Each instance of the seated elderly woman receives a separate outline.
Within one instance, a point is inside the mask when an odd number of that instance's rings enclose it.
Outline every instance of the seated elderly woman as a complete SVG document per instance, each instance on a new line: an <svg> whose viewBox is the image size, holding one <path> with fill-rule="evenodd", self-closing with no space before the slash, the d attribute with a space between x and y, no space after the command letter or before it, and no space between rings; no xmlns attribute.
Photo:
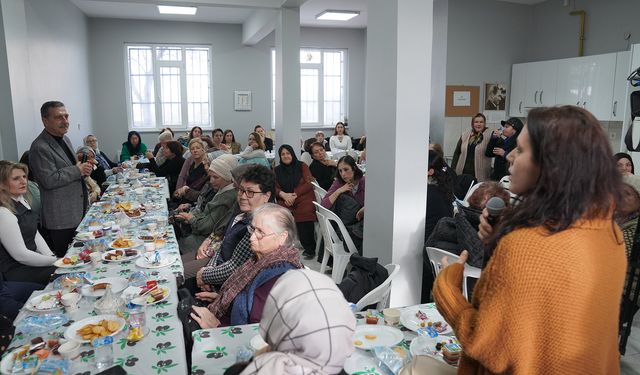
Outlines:
<svg viewBox="0 0 640 375"><path fill-rule="evenodd" d="M208 307L193 306L192 318L203 328L213 328L221 326L249 324L260 322L264 305L273 286L280 276L289 270L303 268L299 258L299 250L294 246L297 242L296 224L290 211L276 204L267 203L254 212L251 224L248 228L251 234L250 239L253 256L234 272L222 286L219 294L214 292L200 292L196 294L197 298L211 302Z"/></svg>
<svg viewBox="0 0 640 375"><path fill-rule="evenodd" d="M6 281L23 281L46 285L55 269L52 265L57 259L37 229L39 218L31 209L30 202L30 195L27 190L27 179L28 169L26 165L7 161L0 161L0 270Z"/></svg>
<svg viewBox="0 0 640 375"><path fill-rule="evenodd" d="M181 144L176 141L169 141L159 149L165 160L160 166L157 162L156 158L148 150L147 157L149 159L148 168L159 177L163 177L167 178L170 195L173 195L175 191L179 175L185 162L182 153L183 149Z"/></svg>
<svg viewBox="0 0 640 375"><path fill-rule="evenodd" d="M97 164L97 168L91 173L91 176L101 187L103 182L110 176L117 173L122 172L122 168L110 160L106 154L99 149L98 141L95 135L90 134L83 139L84 145L90 147L94 151Z"/></svg>
<svg viewBox="0 0 640 375"><path fill-rule="evenodd" d="M190 156L185 160L177 180L176 189L173 195L178 200L182 199L182 203L189 201L188 199L183 199L186 193L190 190L200 191L208 180L207 167L208 169L208 158L207 158L205 145L200 138L193 138L189 143Z"/></svg>
<svg viewBox="0 0 640 375"><path fill-rule="evenodd" d="M84 180L89 196L89 202L92 203L96 202L100 198L101 190L99 184L92 178L95 174L99 180L105 181L106 179L104 170L100 167L95 159L95 153L91 147L83 146L77 149L76 156L78 162L83 163L87 161L91 162L93 165L93 170L90 176L85 176Z"/></svg>
<svg viewBox="0 0 640 375"><path fill-rule="evenodd" d="M251 363L238 363L227 370L224 375L245 374L269 375L274 374L315 374L320 375L342 373L345 361L355 350L351 339L356 327L355 318L341 292L330 278L315 271L302 269L289 271L280 277L273 287L265 304L260 322L260 336L264 338L268 345L267 349L257 353ZM320 313L324 314L322 319L313 319Z"/></svg>
<svg viewBox="0 0 640 375"><path fill-rule="evenodd" d="M338 165L338 175L321 202L322 206L335 212L343 222L347 228L358 250L361 251L362 245L365 192L365 178L362 171L358 167L354 158L348 155L339 158Z"/></svg>
<svg viewBox="0 0 640 375"><path fill-rule="evenodd" d="M235 168L232 173L237 184L237 208L231 216L226 227L222 233L214 232L200 245L195 260L184 262L186 286L190 291L195 292L197 288L210 290L219 287L230 277L232 273L246 262L252 254L248 227L251 221L250 213L271 200L275 195L275 177L273 171L261 165L248 165Z"/></svg>
<svg viewBox="0 0 640 375"><path fill-rule="evenodd" d="M231 209L236 200L237 193L232 182L231 170L237 166L238 162L236 158L232 155L227 154L214 159L210 164L208 173L210 178L210 184L216 192L212 199L207 203L203 209L195 213L189 212L184 212L178 213L175 217L176 220L181 221L190 228L191 234L180 239L179 244L181 253L186 255L193 252L197 249L210 233L217 233L226 225L232 213ZM191 259L195 258L194 254L191 254Z"/></svg>

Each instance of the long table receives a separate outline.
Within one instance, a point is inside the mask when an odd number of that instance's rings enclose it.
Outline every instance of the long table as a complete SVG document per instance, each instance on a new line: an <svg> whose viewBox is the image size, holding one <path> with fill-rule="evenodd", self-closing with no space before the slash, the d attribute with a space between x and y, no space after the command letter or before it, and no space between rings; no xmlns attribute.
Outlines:
<svg viewBox="0 0 640 375"><path fill-rule="evenodd" d="M98 281L106 277L121 277L126 278L134 272L143 270L151 279L157 279L159 284L170 289L170 295L166 300L146 307L146 326L150 332L139 342L129 342L126 338L126 329L114 337L114 363L123 367L128 374L187 374L186 350L182 330L182 325L177 315L178 300L177 296L176 277L180 277L184 272L177 243L172 227L165 222L168 214L166 200L168 193L166 178L149 178L142 180L144 186L135 188L127 182L119 182L108 187L101 201L112 202L137 200L146 206L146 214L138 219L132 219L129 228L125 228L125 233L134 236L143 233L145 224L154 221L163 223L168 234L166 246L160 250L163 254L173 254L178 260L170 266L154 269L147 269L137 266L134 261L112 262L104 261L94 266L90 265L73 271L88 271L92 280ZM82 297L78 310L72 313L63 312L71 320L63 326L53 329L49 333L38 335L45 339L63 337L64 332L71 323L98 314L94 309L95 298ZM97 372L94 361L94 352L89 344L83 344L79 360L72 361L70 374L90 375ZM101 202L93 204L77 230L82 233L99 224L114 220L114 214L105 214ZM18 330L7 353L13 349L28 342L32 339ZM39 314L23 308L13 324L18 328L25 317ZM52 282L42 291L34 292L33 297L53 289ZM58 269L55 273L64 273L72 271ZM71 247L70 254L75 248Z"/></svg>
<svg viewBox="0 0 640 375"><path fill-rule="evenodd" d="M192 352L192 375L221 375L229 367L236 363L238 353L241 349L250 347L251 339L259 333L259 324L245 325L198 330L193 333L194 344ZM345 363L345 371L350 374L359 375L382 375L386 374L378 366L373 354L369 351L356 349ZM418 336L415 332L401 325L398 327L403 335L403 339L397 346L409 351L410 344ZM418 308L430 314L438 314L434 303L400 308L401 311ZM365 317L363 312L358 312L355 317L358 325L365 325ZM442 339L449 339L448 335L442 335ZM377 324L384 324L381 317Z"/></svg>

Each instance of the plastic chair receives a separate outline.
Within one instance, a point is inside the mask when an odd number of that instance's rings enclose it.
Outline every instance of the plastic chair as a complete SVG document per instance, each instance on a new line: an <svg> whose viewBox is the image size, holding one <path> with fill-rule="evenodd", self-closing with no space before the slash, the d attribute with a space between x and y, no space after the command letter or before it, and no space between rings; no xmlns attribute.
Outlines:
<svg viewBox="0 0 640 375"><path fill-rule="evenodd" d="M442 258L447 257L449 264L456 262L460 257L444 250L433 247L426 247L426 251L427 251L430 262L435 272L435 276L437 276L443 268L442 263ZM465 264L464 268L463 279L463 294L468 301L467 279L472 278L479 279L481 273L481 269Z"/></svg>
<svg viewBox="0 0 640 375"><path fill-rule="evenodd" d="M313 202L316 207L316 212L320 221L320 227L324 241L324 254L320 270L323 274L325 270L330 253L333 257L332 278L338 285L342 280L351 255L357 253L357 249L350 236L346 228L339 217L331 211L325 208L316 202ZM344 241L340 239L332 223L338 227Z"/></svg>
<svg viewBox="0 0 640 375"><path fill-rule="evenodd" d="M320 224L320 219L318 216L318 221L314 225L314 229L316 241L315 254L319 253L322 238L322 234ZM314 181L311 182L314 190L315 201L320 204L322 199L326 194L326 190L321 187Z"/></svg>
<svg viewBox="0 0 640 375"><path fill-rule="evenodd" d="M394 278L398 273L400 269L400 266L396 264L389 264L385 266L388 272L388 277L384 282L361 298L356 304L356 311L360 311L364 308L374 303L377 303L376 309L381 312L384 308L388 307L391 288L391 284Z"/></svg>

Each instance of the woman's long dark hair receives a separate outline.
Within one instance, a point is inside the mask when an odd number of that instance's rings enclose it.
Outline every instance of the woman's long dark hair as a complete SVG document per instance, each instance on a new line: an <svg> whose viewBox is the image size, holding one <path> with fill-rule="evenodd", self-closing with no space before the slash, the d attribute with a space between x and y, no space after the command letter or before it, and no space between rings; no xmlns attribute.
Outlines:
<svg viewBox="0 0 640 375"><path fill-rule="evenodd" d="M355 160L352 156L348 155L345 155L339 159L337 164L338 166L342 163L344 163L350 166L353 171L354 175L354 182L359 180L363 177L363 173L357 165ZM345 181L344 181L339 173L337 173L336 178L340 183L345 184Z"/></svg>
<svg viewBox="0 0 640 375"><path fill-rule="evenodd" d="M444 159L435 151L429 150L428 170L433 169L435 173L430 177L435 181L438 188L445 197L446 202L452 203L454 199L453 189L454 185L454 176L453 172Z"/></svg>
<svg viewBox="0 0 640 375"><path fill-rule="evenodd" d="M204 132L203 132L201 127L197 126L193 126L195 127L192 127L189 133L189 140L193 139L194 138L193 133L195 129L199 129L201 133L201 135L204 135Z"/></svg>
<svg viewBox="0 0 640 375"><path fill-rule="evenodd" d="M223 143L227 144L226 143L226 135L229 133L233 134L232 135L232 142L234 143L236 142L234 133L233 132L231 129L228 129L224 131L223 136Z"/></svg>
<svg viewBox="0 0 640 375"><path fill-rule="evenodd" d="M142 139L140 135L137 131L130 131L127 137L127 141L123 144L125 144L128 150L130 155L137 155L141 154L141 151ZM138 145L134 147L131 142L131 138L135 135L137 136L139 140Z"/></svg>
<svg viewBox="0 0 640 375"><path fill-rule="evenodd" d="M334 135L338 135L337 131L337 127L340 125L342 125L344 130L343 135L348 136L348 135L346 127L343 122L339 121L341 122L337 122L334 128Z"/></svg>
<svg viewBox="0 0 640 375"><path fill-rule="evenodd" d="M533 188L520 196L521 202L507 209L495 229L486 252L490 256L501 237L518 228L542 226L551 233L557 233L568 228L578 220L610 217L615 207L620 200L621 177L613 161L609 140L598 120L589 112L576 106L563 106L547 108L535 108L530 111L527 118L527 126L532 152L533 161L540 169L538 180Z"/></svg>

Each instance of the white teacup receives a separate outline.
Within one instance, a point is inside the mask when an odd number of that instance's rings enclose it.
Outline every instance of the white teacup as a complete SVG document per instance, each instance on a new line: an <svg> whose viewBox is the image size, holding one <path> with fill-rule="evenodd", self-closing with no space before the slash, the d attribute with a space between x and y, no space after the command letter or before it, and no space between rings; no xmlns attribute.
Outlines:
<svg viewBox="0 0 640 375"><path fill-rule="evenodd" d="M158 226L156 222L151 222L146 225L151 233L155 233L156 230Z"/></svg>
<svg viewBox="0 0 640 375"><path fill-rule="evenodd" d="M62 305L63 305L68 312L76 311L78 308L78 303L81 297L81 295L75 292L73 292L62 295L61 300Z"/></svg>
<svg viewBox="0 0 640 375"><path fill-rule="evenodd" d="M102 260L102 254L98 252L94 252L90 254L90 257L92 264L96 265L99 264Z"/></svg>
<svg viewBox="0 0 640 375"><path fill-rule="evenodd" d="M156 247L155 242L145 242L144 244L144 248L146 252L152 252L156 250Z"/></svg>
<svg viewBox="0 0 640 375"><path fill-rule="evenodd" d="M58 351L63 358L73 359L74 358L78 356L81 344L80 342L70 340L63 343L59 346Z"/></svg>

